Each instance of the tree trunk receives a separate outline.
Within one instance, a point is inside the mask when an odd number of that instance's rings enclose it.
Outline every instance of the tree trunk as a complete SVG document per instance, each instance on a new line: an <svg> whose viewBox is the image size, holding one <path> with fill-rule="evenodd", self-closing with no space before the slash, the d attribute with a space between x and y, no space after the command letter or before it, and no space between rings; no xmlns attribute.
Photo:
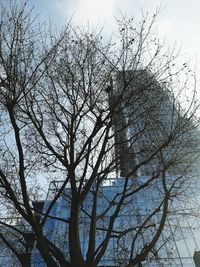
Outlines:
<svg viewBox="0 0 200 267"><path fill-rule="evenodd" d="M86 264L83 257L81 250L79 235L79 217L80 205L78 201L74 198L72 201L71 212L69 226L69 246L70 258L72 266L77 267L77 266L82 267L86 267Z"/></svg>

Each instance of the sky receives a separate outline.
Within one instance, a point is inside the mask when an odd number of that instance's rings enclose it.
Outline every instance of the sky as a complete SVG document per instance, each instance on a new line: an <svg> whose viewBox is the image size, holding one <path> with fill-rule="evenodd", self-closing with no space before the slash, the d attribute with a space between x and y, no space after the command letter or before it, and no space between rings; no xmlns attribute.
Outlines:
<svg viewBox="0 0 200 267"><path fill-rule="evenodd" d="M161 11L158 17L157 23L158 27L158 31L161 38L166 38L166 41L172 46L176 42L177 46L181 48L182 53L191 59L191 63L195 67L200 66L200 11L200 0L29 0L30 4L34 6L36 13L38 13L42 19L49 19L59 27L63 25L73 17L73 22L81 26L89 24L92 26L99 26L104 25L104 31L107 35L111 34L115 26L115 21L114 17L120 16L120 12L129 16L133 16L137 18L141 15L141 9L144 13L148 12L150 15L154 13L157 7L161 6Z"/></svg>

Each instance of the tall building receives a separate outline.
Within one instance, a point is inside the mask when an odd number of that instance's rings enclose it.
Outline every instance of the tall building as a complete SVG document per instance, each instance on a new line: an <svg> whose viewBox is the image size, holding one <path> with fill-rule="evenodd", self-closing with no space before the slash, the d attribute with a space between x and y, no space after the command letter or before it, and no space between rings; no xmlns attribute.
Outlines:
<svg viewBox="0 0 200 267"><path fill-rule="evenodd" d="M166 85L162 85L156 81L155 76L145 70L140 70L136 71L118 72L115 78L113 93L110 97L115 99L124 97L124 100L118 109L115 125L116 137L119 144L116 148L117 154L120 158L119 167L122 173L125 168L127 173L128 169L132 168L136 163L146 159L161 145L170 138L169 143L162 151L165 160L175 159L175 153L181 160L168 169L173 175L182 172L184 167L183 164L187 167L193 154L198 153L198 139L197 141L198 132L194 127L192 120L186 117L182 108L173 95L166 87ZM140 169L138 175L151 175L153 171L158 171L160 162L158 154ZM198 173L198 166L193 164L190 171Z"/></svg>
<svg viewBox="0 0 200 267"><path fill-rule="evenodd" d="M163 195L160 176L164 166L169 165L166 172L167 184L168 188L177 181L177 187L183 188L173 192L178 195L170 202L169 213L165 228L157 245L154 252L147 261L142 264L146 266L200 266L194 263L193 256L195 250L199 251L199 223L198 212L199 206L198 177L200 172L198 162L193 161L195 156L199 153L199 131L195 129L194 122L179 104L174 96L165 85L157 82L155 76L145 70L138 70L136 71L127 71L117 73L114 83L114 99L124 97L123 106L119 107L119 115L115 123L115 129L118 133L116 136L118 146L116 149L116 153L119 158L119 175L126 176L133 167L138 163L146 161L137 171L137 177L134 178L136 186L150 180L153 176L158 174L158 178L154 180L155 184L140 191L136 197L135 201L139 218L145 221L142 217L144 213L148 216L149 210L155 209ZM169 145L165 146L150 160L147 158L171 138ZM148 231L141 236L143 240L147 240ZM182 196L177 193L182 190ZM125 143L125 146L121 146L120 143ZM142 242L139 240L139 247ZM123 126L128 124L128 128ZM180 176L180 184L178 180Z"/></svg>

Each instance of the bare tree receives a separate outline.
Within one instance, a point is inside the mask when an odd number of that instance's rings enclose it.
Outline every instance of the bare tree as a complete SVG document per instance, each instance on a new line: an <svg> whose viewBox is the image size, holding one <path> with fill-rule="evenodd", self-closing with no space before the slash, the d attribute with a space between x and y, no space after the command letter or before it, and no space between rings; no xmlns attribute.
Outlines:
<svg viewBox="0 0 200 267"><path fill-rule="evenodd" d="M154 23L156 15L149 19L145 16L138 25L132 20L122 18L118 23L120 31L116 35L116 43L110 41L106 43L102 41L102 33L88 32L68 24L58 36L41 29L24 4L20 5L1 6L0 57L0 83L1 135L0 190L3 214L15 213L20 216L32 233L36 248L47 266L100 266L104 257L108 257L112 265L135 266L148 259L154 258L165 241L160 241L173 200L177 198L193 178L194 163L198 155L198 145L195 114L198 107L195 98L195 88L190 88L193 95L183 108L177 100L182 96L190 81L188 75L183 83L177 79L182 70L186 71L186 63L178 70L173 66L177 56L174 49L166 50L154 33ZM60 180L60 185L41 211L35 210L33 203L43 192L38 180L43 176L55 176ZM57 221L65 230L65 235L56 240L52 233L48 233L48 224ZM2 220L1 224L14 236L14 228L21 240L25 240L25 230L13 223L6 223ZM8 241L2 231L0 237L7 247L17 256L17 250L12 244L12 236ZM53 211L60 200L64 202L62 209L65 215L60 215ZM83 248L83 237L87 245ZM40 220L36 219L39 213Z"/></svg>

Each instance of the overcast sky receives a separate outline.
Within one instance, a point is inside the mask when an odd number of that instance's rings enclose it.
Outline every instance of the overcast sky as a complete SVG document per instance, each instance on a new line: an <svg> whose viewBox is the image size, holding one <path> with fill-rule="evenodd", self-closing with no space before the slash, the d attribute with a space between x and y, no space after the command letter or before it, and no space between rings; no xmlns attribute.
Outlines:
<svg viewBox="0 0 200 267"><path fill-rule="evenodd" d="M114 17L119 15L120 11L124 12L128 15L138 17L142 9L146 12L153 14L157 6L161 5L162 9L158 19L158 26L161 37L166 37L166 39L172 45L175 41L182 46L182 52L187 54L194 62L198 61L200 66L200 0L33 0L29 1L34 5L37 12L40 13L42 17L50 19L59 26L62 25L73 15L73 21L84 26L89 21L91 25L97 25L105 24L105 31L111 32L114 27Z"/></svg>

